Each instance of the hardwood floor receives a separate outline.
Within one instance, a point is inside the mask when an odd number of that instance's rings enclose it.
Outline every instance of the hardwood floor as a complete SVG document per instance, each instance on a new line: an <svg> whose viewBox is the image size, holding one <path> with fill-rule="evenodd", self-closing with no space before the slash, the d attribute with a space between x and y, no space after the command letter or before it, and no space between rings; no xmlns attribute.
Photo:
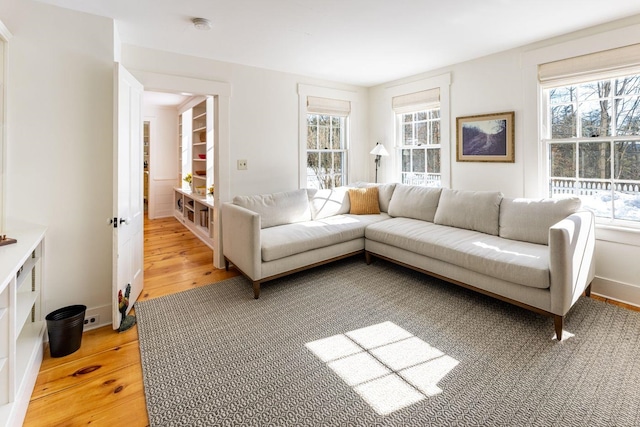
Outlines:
<svg viewBox="0 0 640 427"><path fill-rule="evenodd" d="M63 358L51 358L47 349L28 409L24 426L80 426L84 425L111 426L119 424L136 427L148 425L142 381L142 374L136 327L124 333L115 333L110 326L88 331L83 335L82 346L77 352ZM144 287L140 300L146 300L204 285L237 275L235 271L216 270L212 264L212 251L174 218L145 221L145 278ZM626 308L640 311L640 308L626 305L594 296L594 297ZM252 292L248 284L247 292Z"/></svg>
<svg viewBox="0 0 640 427"><path fill-rule="evenodd" d="M137 327L122 333L118 333L108 326L83 333L81 348L73 354L60 358L51 358L47 349L28 408L24 426L75 426L90 425L102 426L125 425L134 427L148 425L143 386ZM235 271L218 270L213 267L211 250L174 218L168 218L150 221L146 219L144 232L145 272L144 288L140 300L146 300L208 284L238 275ZM252 292L249 284L246 292Z"/></svg>

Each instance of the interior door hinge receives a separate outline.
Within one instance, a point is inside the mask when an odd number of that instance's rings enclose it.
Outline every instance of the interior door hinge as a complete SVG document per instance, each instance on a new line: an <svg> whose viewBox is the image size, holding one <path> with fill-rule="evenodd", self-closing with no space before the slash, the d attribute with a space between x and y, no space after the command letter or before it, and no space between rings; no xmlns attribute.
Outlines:
<svg viewBox="0 0 640 427"><path fill-rule="evenodd" d="M118 221L117 217L114 217L112 221L113 227L113 228L117 228L118 226Z"/></svg>

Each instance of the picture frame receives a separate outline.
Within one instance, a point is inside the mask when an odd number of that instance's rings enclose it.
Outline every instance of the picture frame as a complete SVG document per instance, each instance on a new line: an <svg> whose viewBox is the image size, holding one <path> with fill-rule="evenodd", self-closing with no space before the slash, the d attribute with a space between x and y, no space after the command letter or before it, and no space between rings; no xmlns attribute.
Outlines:
<svg viewBox="0 0 640 427"><path fill-rule="evenodd" d="M502 162L511 163L515 162L514 149L514 111L463 117L457 117L456 121L457 135L457 162Z"/></svg>

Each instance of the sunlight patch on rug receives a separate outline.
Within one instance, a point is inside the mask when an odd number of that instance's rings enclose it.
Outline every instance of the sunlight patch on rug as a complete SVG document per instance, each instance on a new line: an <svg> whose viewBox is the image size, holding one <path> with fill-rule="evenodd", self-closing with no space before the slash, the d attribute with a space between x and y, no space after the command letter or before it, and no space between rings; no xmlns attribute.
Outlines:
<svg viewBox="0 0 640 427"><path fill-rule="evenodd" d="M306 347L350 386L380 415L386 415L443 392L436 384L456 367L459 362L392 322L388 321L367 327L307 343Z"/></svg>

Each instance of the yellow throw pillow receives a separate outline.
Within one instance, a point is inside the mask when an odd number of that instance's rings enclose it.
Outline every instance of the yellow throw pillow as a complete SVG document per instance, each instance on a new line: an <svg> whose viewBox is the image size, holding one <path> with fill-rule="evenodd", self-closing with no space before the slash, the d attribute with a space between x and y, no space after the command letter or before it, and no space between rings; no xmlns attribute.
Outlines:
<svg viewBox="0 0 640 427"><path fill-rule="evenodd" d="M380 212L378 191L378 187L370 187L368 188L352 188L348 189L350 200L350 214L362 215L365 214L379 214Z"/></svg>

